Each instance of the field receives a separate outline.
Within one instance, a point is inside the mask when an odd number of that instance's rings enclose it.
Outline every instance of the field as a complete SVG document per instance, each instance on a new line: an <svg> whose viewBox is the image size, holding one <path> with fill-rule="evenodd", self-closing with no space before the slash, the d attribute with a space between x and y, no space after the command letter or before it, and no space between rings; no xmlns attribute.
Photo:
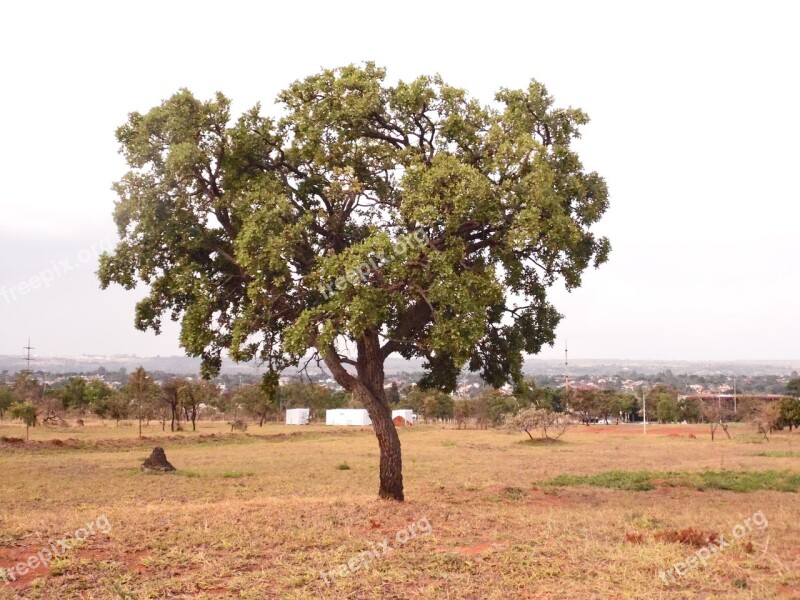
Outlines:
<svg viewBox="0 0 800 600"><path fill-rule="evenodd" d="M406 503L377 500L377 444L371 429L251 425L247 433L231 434L226 424L201 422L197 433L164 434L152 423L140 442L135 426L97 423L84 427L31 429L31 443L0 442L0 567L10 568L91 522L97 526L82 542L6 584L0 579L0 598L418 598L422 599L587 598L800 598L800 434L779 433L765 443L744 427L731 429L734 439L711 442L707 428L699 426L651 426L646 437L634 426L575 427L555 444L526 444L524 435L422 425L402 430ZM144 474L139 466L155 445L163 445L176 473ZM705 551L709 557L670 577L658 573ZM24 428L3 422L0 436L24 438Z"/></svg>

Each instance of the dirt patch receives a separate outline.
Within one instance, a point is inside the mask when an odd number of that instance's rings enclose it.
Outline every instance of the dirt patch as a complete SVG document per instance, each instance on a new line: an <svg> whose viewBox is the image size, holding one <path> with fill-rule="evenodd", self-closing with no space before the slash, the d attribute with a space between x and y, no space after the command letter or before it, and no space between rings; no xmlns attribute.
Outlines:
<svg viewBox="0 0 800 600"><path fill-rule="evenodd" d="M665 530L654 533L654 540L675 543L679 543L696 547L701 547L710 544L716 544L718 541L718 534L713 532L706 532L689 527L683 530Z"/></svg>
<svg viewBox="0 0 800 600"><path fill-rule="evenodd" d="M25 563L31 556L35 556L42 548L26 547L0 547L0 569L3 569L4 576L0 585L7 586L18 591L27 588L34 579L49 575L49 568L40 565L35 569L29 570L22 576L18 572L14 571L13 575L6 574L8 570L20 563Z"/></svg>
<svg viewBox="0 0 800 600"><path fill-rule="evenodd" d="M434 552L456 554L462 556L474 556L495 551L501 551L506 549L507 545L500 542L481 542L468 546L463 546L452 548L436 548Z"/></svg>

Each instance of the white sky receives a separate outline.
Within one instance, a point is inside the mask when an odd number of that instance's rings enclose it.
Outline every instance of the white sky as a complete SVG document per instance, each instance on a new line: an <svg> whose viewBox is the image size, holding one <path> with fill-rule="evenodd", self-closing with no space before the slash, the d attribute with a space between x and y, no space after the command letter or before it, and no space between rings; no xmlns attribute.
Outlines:
<svg viewBox="0 0 800 600"><path fill-rule="evenodd" d="M499 87L522 87L533 76L546 84L558 105L582 107L592 119L578 148L586 166L607 178L612 207L597 230L609 236L614 247L608 264L586 275L583 287L569 295L559 291L552 296L564 316L557 345L542 356L562 356L565 337L573 357L658 359L786 359L799 357L798 274L800 204L797 180L800 121L798 7L792 2L490 2L404 2L389 6L374 2L136 2L7 2L0 9L0 88L2 204L0 227L0 354L18 354L30 335L39 354L180 354L174 326L158 337L133 330L133 306L139 295L116 288L102 293L93 274L97 264L88 251L114 240L112 183L125 171L113 134L131 110L146 111L185 85L203 99L219 89L234 100L235 115L261 100L267 112L277 92L292 81L328 67L371 59L388 68L391 80L435 72L487 102ZM19 284L67 261L73 270L56 275L48 287L21 293Z"/></svg>

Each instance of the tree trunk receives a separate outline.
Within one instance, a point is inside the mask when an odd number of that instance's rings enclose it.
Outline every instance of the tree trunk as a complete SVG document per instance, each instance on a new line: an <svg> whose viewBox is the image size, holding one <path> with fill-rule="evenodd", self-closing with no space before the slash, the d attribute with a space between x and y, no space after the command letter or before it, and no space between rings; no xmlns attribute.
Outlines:
<svg viewBox="0 0 800 600"><path fill-rule="evenodd" d="M323 350L324 360L336 381L357 398L368 412L378 441L380 451L379 488L379 498L404 501L401 446L398 434L391 417L391 411L384 392L384 353L380 346L377 330L368 330L357 342L358 357L355 363L357 375L352 375L342 365L343 360L332 345Z"/></svg>

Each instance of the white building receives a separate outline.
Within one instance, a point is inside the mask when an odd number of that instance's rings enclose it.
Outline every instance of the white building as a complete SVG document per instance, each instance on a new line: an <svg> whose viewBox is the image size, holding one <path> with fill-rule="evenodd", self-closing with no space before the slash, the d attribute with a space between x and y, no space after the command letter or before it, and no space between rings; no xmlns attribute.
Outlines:
<svg viewBox="0 0 800 600"><path fill-rule="evenodd" d="M405 419L408 423L413 424L416 422L417 417L411 409L396 409L392 411L392 420L399 416Z"/></svg>
<svg viewBox="0 0 800 600"><path fill-rule="evenodd" d="M311 409L305 408L286 409L286 425L303 425L308 424Z"/></svg>
<svg viewBox="0 0 800 600"><path fill-rule="evenodd" d="M364 426L371 425L371 421L369 417L366 409L331 409L326 411L326 425L355 426Z"/></svg>

